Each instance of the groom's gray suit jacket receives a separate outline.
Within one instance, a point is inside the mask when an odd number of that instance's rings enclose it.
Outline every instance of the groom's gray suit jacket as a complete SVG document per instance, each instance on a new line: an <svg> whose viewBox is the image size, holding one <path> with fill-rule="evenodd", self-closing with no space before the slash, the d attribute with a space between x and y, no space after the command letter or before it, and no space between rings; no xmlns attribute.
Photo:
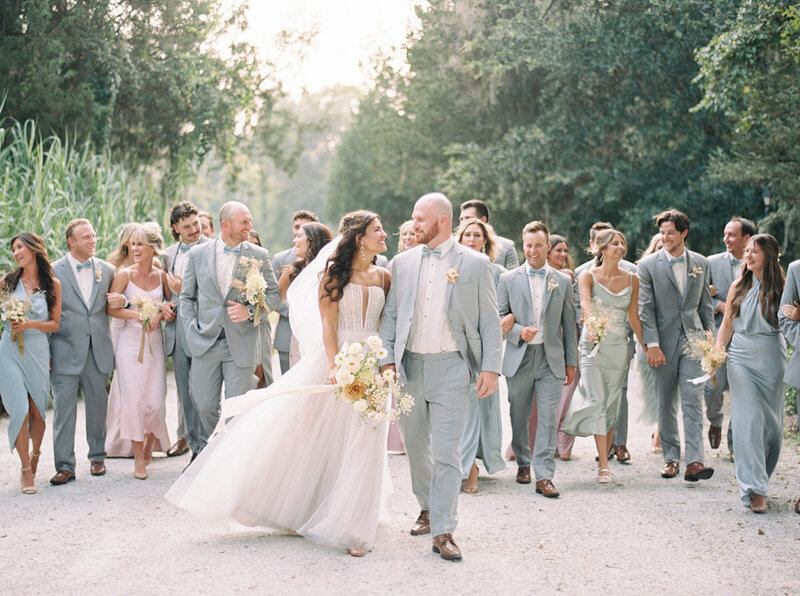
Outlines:
<svg viewBox="0 0 800 596"><path fill-rule="evenodd" d="M712 302L709 289L709 267L705 257L693 251L685 250L687 275L682 297L666 253L663 249L639 261L637 273L640 280L639 303L639 313L643 329L643 338L646 345L657 343L669 362L677 357L684 348L680 341L681 336L694 331L715 330L715 326Z"/></svg>
<svg viewBox="0 0 800 596"><path fill-rule="evenodd" d="M66 255L52 263L54 274L62 284L62 307L61 322L58 330L50 335L52 374L69 375L80 375L88 357L93 356L100 373L109 374L114 370L114 351L111 340L109 320L106 310L108 293L115 274L114 266L100 259L92 257L93 282L89 306L85 303L70 263Z"/></svg>
<svg viewBox="0 0 800 596"><path fill-rule="evenodd" d="M502 339L491 263L486 256L456 243L444 258L449 259L448 267L457 270L457 279L447 284L446 308L449 327L459 351L465 360L472 375L476 376L482 371L500 373L502 357ZM402 364L412 323L416 301L422 257L422 245L396 255L392 267L392 283L386 302L381 322L380 336L388 355L380 364L395 364L402 381L406 379Z"/></svg>
<svg viewBox="0 0 800 596"><path fill-rule="evenodd" d="M543 343L546 359L553 374L557 377L566 377L565 366L577 366L577 338L575 312L570 277L549 267L545 279L546 286L542 319L543 325ZM503 376L510 377L516 373L529 344L520 338L521 328L533 325L533 308L528 274L525 263L516 269L501 275L497 291L499 311L501 317L513 312L515 319L515 323L505 336L507 341L502 370ZM558 285L550 290L551 282Z"/></svg>
<svg viewBox="0 0 800 596"><path fill-rule="evenodd" d="M216 273L216 240L194 247L189 251L180 300L180 306L188 347L193 358L202 356L214 345L223 329L233 361L239 367L255 367L261 362L259 329L251 321L234 323L227 314L228 300L246 304L242 292L231 285L224 297L219 286ZM267 250L245 241L240 244L241 248L233 269L235 276L242 257L254 258L261 261L261 272L267 282L266 301L270 311L280 304L280 294ZM262 321L266 320L266 313L262 313Z"/></svg>
<svg viewBox="0 0 800 596"><path fill-rule="evenodd" d="M175 320L165 323L164 332L165 354L168 356L172 356L176 345L176 335L178 335L179 343L183 350L187 358L191 358L187 345L184 326L181 315L179 296L173 296L173 301L176 306L176 316ZM166 249L162 258L164 270L174 275L176 274L174 269L177 255L181 243L180 241L173 244ZM210 240L201 233L196 245L199 246Z"/></svg>
<svg viewBox="0 0 800 596"><path fill-rule="evenodd" d="M787 365L784 377L784 382L794 387L800 388L800 323L787 318L779 307L778 318L780 328L786 340L794 347L795 351ZM800 259L789 264L787 276L781 300L781 305L793 305L795 301L800 302Z"/></svg>

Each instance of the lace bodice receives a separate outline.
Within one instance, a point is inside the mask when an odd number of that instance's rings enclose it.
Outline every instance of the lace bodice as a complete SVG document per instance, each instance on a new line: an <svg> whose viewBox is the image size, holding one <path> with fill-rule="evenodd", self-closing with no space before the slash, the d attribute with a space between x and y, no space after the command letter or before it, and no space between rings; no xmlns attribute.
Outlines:
<svg viewBox="0 0 800 596"><path fill-rule="evenodd" d="M377 333L379 320L385 302L384 290L378 286L367 286L351 283L344 287L343 296L338 305L338 326L337 331L339 344L346 341L360 340Z"/></svg>

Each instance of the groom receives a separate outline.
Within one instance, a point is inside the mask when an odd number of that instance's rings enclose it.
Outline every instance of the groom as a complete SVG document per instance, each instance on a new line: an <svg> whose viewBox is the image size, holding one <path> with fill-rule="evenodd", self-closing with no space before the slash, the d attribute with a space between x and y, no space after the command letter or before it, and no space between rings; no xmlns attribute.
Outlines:
<svg viewBox="0 0 800 596"><path fill-rule="evenodd" d="M254 325L254 306L246 304L243 293L232 284L235 278L241 278L237 271L241 258L247 257L261 261L261 273L266 281L266 301L268 309L274 309L280 302L280 294L267 251L247 241L252 225L250 210L242 203L231 201L223 205L220 211L221 235L214 240L193 247L188 253L180 299L180 311L186 335L186 344L193 360L190 374L191 390L200 424L197 450L193 451L192 462L203 448L219 420L221 391L224 380L226 398L243 394L249 390L255 368L261 361L259 328ZM260 321L266 321L265 312Z"/></svg>
<svg viewBox="0 0 800 596"><path fill-rule="evenodd" d="M461 480L460 443L465 426L471 374L478 376L476 388L478 397L483 399L497 389L502 356L502 339L491 266L486 256L459 245L451 235L453 212L451 202L442 193L429 193L418 199L413 212L414 230L419 246L399 254L393 262L392 283L383 314L380 335L388 355L381 362L383 370L394 369L415 401L412 411L398 421L409 458L413 491L421 507L421 512L411 531L412 535L433 533L433 551L446 560L460 560L461 552L452 537L457 521L457 503Z"/></svg>
<svg viewBox="0 0 800 596"><path fill-rule="evenodd" d="M638 267L640 286L638 307L643 329L647 361L653 370L655 393L658 406L659 430L665 464L661 472L662 478L673 478L679 474L681 448L677 417L679 403L683 414L686 468L683 479L692 482L710 478L715 470L703 465L703 440L702 385L695 385L689 380L703 375L699 362L683 352L688 340L694 335L701 335L705 329L714 333L715 325L709 286L709 269L706 257L686 249L685 244L689 229L689 218L680 211L668 209L655 217L664 248L640 260Z"/></svg>

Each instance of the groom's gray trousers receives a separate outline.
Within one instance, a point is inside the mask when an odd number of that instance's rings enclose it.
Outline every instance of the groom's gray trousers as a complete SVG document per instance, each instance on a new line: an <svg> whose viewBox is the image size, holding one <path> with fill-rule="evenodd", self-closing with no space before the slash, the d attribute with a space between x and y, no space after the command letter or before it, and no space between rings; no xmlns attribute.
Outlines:
<svg viewBox="0 0 800 596"><path fill-rule="evenodd" d="M422 510L430 510L431 534L435 536L453 532L457 524L457 504L461 482L461 462L460 445L466 424L471 376L466 362L458 351L435 354L418 354L406 352L403 357L403 367L406 374L405 391L413 397L415 402L410 413L399 418L399 426L409 461L413 491Z"/></svg>

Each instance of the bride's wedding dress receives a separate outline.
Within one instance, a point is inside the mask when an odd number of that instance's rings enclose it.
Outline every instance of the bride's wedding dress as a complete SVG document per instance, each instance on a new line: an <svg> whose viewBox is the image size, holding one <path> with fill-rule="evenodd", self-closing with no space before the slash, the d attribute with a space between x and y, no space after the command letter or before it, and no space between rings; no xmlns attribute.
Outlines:
<svg viewBox="0 0 800 596"><path fill-rule="evenodd" d="M349 548L369 546L374 542L383 493L390 485L386 455L387 423L359 425L359 415L351 405L336 400L330 391L320 391L318 386L327 383L330 371L320 338L297 364L271 386L233 399L243 401L249 409L234 417L220 433L214 437L165 496L169 501L209 521L294 531L320 544ZM338 341L351 343L376 334L384 302L384 292L381 287L352 284L346 286L338 307ZM306 300L304 308L316 308L316 300ZM318 309L314 314L302 313L305 318L319 318Z"/></svg>

